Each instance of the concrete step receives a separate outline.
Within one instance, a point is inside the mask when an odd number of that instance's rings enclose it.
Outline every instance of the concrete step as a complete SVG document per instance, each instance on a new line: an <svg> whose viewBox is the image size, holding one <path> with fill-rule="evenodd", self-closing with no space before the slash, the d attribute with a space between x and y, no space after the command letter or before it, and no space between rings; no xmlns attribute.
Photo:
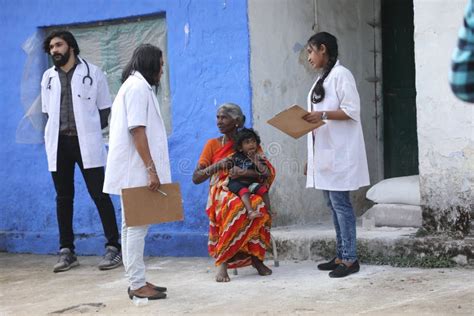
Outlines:
<svg viewBox="0 0 474 316"><path fill-rule="evenodd" d="M407 227L376 227L368 229L357 225L357 244L359 260L364 263L377 264L389 264L393 266L445 267L458 265L463 266L474 266L474 236L470 236L458 241L447 236L416 237L417 228ZM332 223L315 223L314 225L274 227L271 233L276 245L279 260L310 260L319 261L335 257L335 248L336 250L335 233Z"/></svg>

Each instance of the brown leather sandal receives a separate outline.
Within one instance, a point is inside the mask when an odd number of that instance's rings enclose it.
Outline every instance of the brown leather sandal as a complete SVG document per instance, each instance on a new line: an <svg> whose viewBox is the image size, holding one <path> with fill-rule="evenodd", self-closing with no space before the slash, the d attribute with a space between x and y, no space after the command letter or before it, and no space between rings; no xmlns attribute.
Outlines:
<svg viewBox="0 0 474 316"><path fill-rule="evenodd" d="M152 288L147 285L144 286L136 290L129 290L128 293L130 299L133 299L134 296L140 298L149 298L147 299L152 300L163 299L167 297L166 293L160 292Z"/></svg>

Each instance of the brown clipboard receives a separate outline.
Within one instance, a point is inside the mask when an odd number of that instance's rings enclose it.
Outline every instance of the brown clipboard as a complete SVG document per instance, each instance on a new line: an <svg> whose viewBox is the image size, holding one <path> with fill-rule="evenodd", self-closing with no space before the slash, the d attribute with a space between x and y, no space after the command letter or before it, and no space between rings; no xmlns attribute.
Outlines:
<svg viewBox="0 0 474 316"><path fill-rule="evenodd" d="M169 184L162 184L159 188L161 192L153 191L149 190L148 187L139 187L122 189L122 197L126 226L139 226L151 224L178 221L184 220L183 211L182 198L179 183L171 183Z"/></svg>
<svg viewBox="0 0 474 316"><path fill-rule="evenodd" d="M302 118L309 112L297 105L293 105L287 109L275 115L274 117L267 121L267 123L275 127L293 138L297 139L315 129L325 124L323 120L317 123L309 123Z"/></svg>

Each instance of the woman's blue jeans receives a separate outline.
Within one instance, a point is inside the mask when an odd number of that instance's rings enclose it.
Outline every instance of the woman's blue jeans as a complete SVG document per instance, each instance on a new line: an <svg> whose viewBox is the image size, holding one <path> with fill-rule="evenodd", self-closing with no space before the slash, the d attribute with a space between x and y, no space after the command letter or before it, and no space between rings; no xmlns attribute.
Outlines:
<svg viewBox="0 0 474 316"><path fill-rule="evenodd" d="M323 194L328 206L332 211L334 224L336 232L336 238L337 248L336 257L347 262L353 262L357 260L356 247L356 218L351 204L349 191L328 191L324 190Z"/></svg>

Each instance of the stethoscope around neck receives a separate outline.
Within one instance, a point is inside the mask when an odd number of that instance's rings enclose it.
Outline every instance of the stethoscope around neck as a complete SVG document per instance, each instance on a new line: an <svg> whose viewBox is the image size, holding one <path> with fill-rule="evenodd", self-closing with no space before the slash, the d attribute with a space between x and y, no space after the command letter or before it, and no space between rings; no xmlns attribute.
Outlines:
<svg viewBox="0 0 474 316"><path fill-rule="evenodd" d="M81 58L81 59L84 63L86 66L87 70L87 74L83 77L82 82L85 86L86 82L87 81L88 81L90 86L92 86L93 82L93 80L91 76L90 75L90 69L88 64L86 60ZM50 90L51 90L51 81L53 77L49 77L48 83L47 85L47 89Z"/></svg>

